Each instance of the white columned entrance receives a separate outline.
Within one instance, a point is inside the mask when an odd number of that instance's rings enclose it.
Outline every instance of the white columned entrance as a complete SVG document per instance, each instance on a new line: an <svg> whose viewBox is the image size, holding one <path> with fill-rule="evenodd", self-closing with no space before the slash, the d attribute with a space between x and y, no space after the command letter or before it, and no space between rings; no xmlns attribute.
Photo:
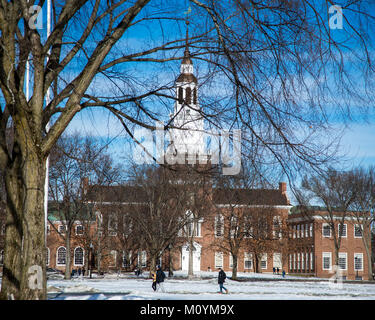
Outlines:
<svg viewBox="0 0 375 320"><path fill-rule="evenodd" d="M192 247L193 253L193 272L202 270L201 269L201 246L198 242L193 242L193 249ZM182 254L181 265L182 271L188 271L189 263L189 254L190 248L189 244L185 244L182 248Z"/></svg>

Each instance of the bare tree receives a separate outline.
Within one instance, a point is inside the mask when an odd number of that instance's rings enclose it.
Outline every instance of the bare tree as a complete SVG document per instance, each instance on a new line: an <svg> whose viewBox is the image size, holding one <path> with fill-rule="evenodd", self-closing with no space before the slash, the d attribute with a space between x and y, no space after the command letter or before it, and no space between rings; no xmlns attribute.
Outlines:
<svg viewBox="0 0 375 320"><path fill-rule="evenodd" d="M120 122L132 138L134 126L155 129L152 121L166 119L164 110L155 106L169 106L175 97L171 92L172 85L155 66L163 62L166 69L170 63L182 57L182 50L185 46L184 7L175 1L149 0L124 1L84 0L52 1L53 28L47 39L35 24L35 15L30 8L37 3L42 4L46 2L19 0L0 2L0 86L4 105L0 110L0 164L5 176L7 207L6 249L1 293L3 298L46 299L43 204L46 160L52 148L73 118L84 109L104 108ZM209 90L201 96L207 106L202 114L215 128L238 127L247 131L243 138L244 146L263 145L269 158L290 175L297 169L306 166L320 167L333 157L331 140L323 145L317 138L328 136L330 108L325 107L326 103L340 106L341 114L348 115L351 105L360 102L365 105L373 90L368 90L369 81L361 91L352 82L353 77L361 79L352 66L359 61L365 76L373 72L369 31L358 32L357 27L366 24L370 31L373 24L372 5L366 1L344 1L346 30L352 34L347 41L335 38L327 24L327 8L333 4L331 0L322 1L323 7L308 0L259 2L232 0L225 3L191 0L192 13L189 17L189 46L194 49L193 58L201 61L206 74L199 77ZM31 69L31 92L29 98L24 91L28 61ZM42 283L29 287L30 278L35 276L34 269L42 276ZM8 145L7 127L13 123L14 142ZM144 42L131 41L131 35L138 32L144 35ZM348 64L347 54L354 53Z"/></svg>
<svg viewBox="0 0 375 320"><path fill-rule="evenodd" d="M366 252L368 264L368 279L373 281L373 268L374 258L372 255L371 246L373 231L375 204L375 167L371 166L368 169L360 168L353 169L354 178L352 181L352 187L356 189L356 195L354 200L350 207L355 223L356 232L358 232L362 237L363 244Z"/></svg>
<svg viewBox="0 0 375 320"><path fill-rule="evenodd" d="M356 188L352 184L354 176L352 171L342 172L330 169L323 175L317 175L309 177L305 176L302 182L302 190L297 192L297 200L302 207L305 214L310 215L318 214L329 226L332 233L335 253L335 265L338 265L339 259L339 251L341 244L342 233L344 222L350 215L350 207L355 199L357 192ZM322 210L316 205L323 205Z"/></svg>
<svg viewBox="0 0 375 320"><path fill-rule="evenodd" d="M70 280L72 255L71 244L74 237L74 226L78 221L82 222L91 221L86 195L85 188L86 179L95 182L102 184L112 184L119 175L119 169L113 166L111 158L105 152L105 148L93 140L93 138L87 137L83 139L77 134L60 138L51 156L49 192L50 197L53 201L53 208L50 209L54 214L54 218L58 218L63 227L62 230L55 229L65 241L66 253L66 261L65 278ZM88 233L91 228L86 224ZM50 224L55 227L53 223Z"/></svg>

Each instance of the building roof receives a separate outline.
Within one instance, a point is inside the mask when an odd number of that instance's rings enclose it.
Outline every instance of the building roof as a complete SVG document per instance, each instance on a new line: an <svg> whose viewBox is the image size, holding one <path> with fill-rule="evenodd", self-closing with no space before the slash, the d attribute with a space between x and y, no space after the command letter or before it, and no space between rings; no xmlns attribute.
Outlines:
<svg viewBox="0 0 375 320"><path fill-rule="evenodd" d="M278 189L226 189L214 188L212 191L212 197L215 204L251 205L283 206L289 206L290 204L289 200L285 192L282 192ZM128 185L126 186L103 186L95 185L89 187L87 194L87 200L95 202L111 202L140 203L147 202L148 197L145 191L142 187Z"/></svg>
<svg viewBox="0 0 375 320"><path fill-rule="evenodd" d="M213 192L213 200L215 204L227 204L250 205L255 205L278 206L289 206L290 204L289 200L286 194L282 192L278 189L215 189Z"/></svg>

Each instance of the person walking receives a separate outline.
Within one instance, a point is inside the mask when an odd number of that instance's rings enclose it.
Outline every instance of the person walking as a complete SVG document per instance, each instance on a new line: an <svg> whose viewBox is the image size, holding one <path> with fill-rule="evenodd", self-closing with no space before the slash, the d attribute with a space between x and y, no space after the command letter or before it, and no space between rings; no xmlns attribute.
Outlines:
<svg viewBox="0 0 375 320"><path fill-rule="evenodd" d="M226 278L226 275L224 271L220 268L219 267L218 279L218 283L220 288L220 292L219 293L223 294L222 290L224 289L226 294L228 294L228 290L224 287L224 283Z"/></svg>
<svg viewBox="0 0 375 320"><path fill-rule="evenodd" d="M157 289L159 289L159 287L162 292L165 292L164 288L164 284L165 274L162 270L160 266L158 264L156 274L156 279Z"/></svg>
<svg viewBox="0 0 375 320"><path fill-rule="evenodd" d="M156 280L157 276L155 270L154 272L152 272L151 276L153 281L152 284L152 288L155 292L157 288L157 286Z"/></svg>

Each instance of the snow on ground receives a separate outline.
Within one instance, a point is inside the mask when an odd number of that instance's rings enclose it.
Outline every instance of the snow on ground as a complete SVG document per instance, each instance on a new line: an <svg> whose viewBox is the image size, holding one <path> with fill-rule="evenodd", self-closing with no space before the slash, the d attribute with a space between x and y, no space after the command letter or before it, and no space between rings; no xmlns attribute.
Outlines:
<svg viewBox="0 0 375 320"><path fill-rule="evenodd" d="M363 283L348 283L336 284L328 282L327 279L308 278L294 277L288 276L284 279L279 275L272 275L247 273L245 274L239 273L239 276L252 281L233 281L227 278L225 285L229 290L229 294L218 294L219 287L217 283L216 273L201 273L194 279L190 280L179 277L164 280L165 292L152 292L151 281L146 274L138 278L132 275L107 275L103 278L75 278L71 280L48 280L47 284L49 299L54 300L173 300L228 300L232 299L239 300L319 300L324 299L357 300L375 300L375 284ZM181 276L180 272L175 272L176 276ZM231 273L226 273L229 278Z"/></svg>

